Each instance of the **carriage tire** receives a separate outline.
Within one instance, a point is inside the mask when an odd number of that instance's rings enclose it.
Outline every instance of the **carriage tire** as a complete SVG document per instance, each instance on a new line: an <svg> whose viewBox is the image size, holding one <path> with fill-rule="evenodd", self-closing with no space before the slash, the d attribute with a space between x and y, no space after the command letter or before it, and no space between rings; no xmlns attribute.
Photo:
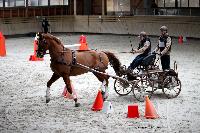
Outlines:
<svg viewBox="0 0 200 133"><path fill-rule="evenodd" d="M133 86L132 91L134 96L138 101L143 102L145 101L145 96L148 95L149 99L150 99L153 93L153 89L152 85L149 84L153 84L149 81L151 80L147 80L141 79L137 81L136 82Z"/></svg>
<svg viewBox="0 0 200 133"><path fill-rule="evenodd" d="M177 76L166 76L165 80L164 78L163 86L162 90L166 97L170 99L171 98L175 98L180 94L181 90L181 82Z"/></svg>
<svg viewBox="0 0 200 133"><path fill-rule="evenodd" d="M125 96L129 94L130 93L132 89L132 85L128 83L127 84L124 80L124 82L119 80L120 79L116 79L114 82L114 89L117 94L121 96Z"/></svg>

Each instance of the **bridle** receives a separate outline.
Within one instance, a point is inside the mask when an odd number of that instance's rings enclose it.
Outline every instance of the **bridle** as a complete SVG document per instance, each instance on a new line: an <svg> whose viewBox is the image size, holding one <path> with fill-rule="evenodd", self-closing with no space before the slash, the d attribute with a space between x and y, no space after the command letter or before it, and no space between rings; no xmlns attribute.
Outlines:
<svg viewBox="0 0 200 133"><path fill-rule="evenodd" d="M43 38L41 36L43 35L36 35L37 41L37 48L36 52L38 57L44 56L46 54L50 54L46 52L45 48L40 45L47 45L47 41Z"/></svg>

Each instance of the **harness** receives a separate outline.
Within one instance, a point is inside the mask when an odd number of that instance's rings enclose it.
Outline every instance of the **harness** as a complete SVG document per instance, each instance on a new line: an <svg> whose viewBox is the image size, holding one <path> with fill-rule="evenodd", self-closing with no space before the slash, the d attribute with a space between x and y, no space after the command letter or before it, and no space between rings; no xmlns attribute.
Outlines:
<svg viewBox="0 0 200 133"><path fill-rule="evenodd" d="M74 50L71 50L72 54L72 62L68 64L65 59L64 57L64 53L66 52L64 49L64 47L62 52L61 50L61 54L60 58L56 59L51 59L53 58L50 59L51 61L56 63L59 64L71 66L72 65L76 65L77 62L75 52Z"/></svg>
<svg viewBox="0 0 200 133"><path fill-rule="evenodd" d="M99 63L98 62L98 66L94 68L91 68L87 66L77 62L76 56L76 52L75 50L71 50L72 56L71 55L72 61L69 63L68 64L64 57L64 53L67 51L64 51L64 48L62 52L61 50L61 54L60 58L56 59L51 59L51 61L55 63L64 65L71 66L70 70L71 69L72 71L72 66L76 66L94 73L102 73L100 69L101 68ZM103 68L107 68L107 67L103 62L102 58L102 54L101 53L97 54L99 55L99 60L100 62L103 66Z"/></svg>

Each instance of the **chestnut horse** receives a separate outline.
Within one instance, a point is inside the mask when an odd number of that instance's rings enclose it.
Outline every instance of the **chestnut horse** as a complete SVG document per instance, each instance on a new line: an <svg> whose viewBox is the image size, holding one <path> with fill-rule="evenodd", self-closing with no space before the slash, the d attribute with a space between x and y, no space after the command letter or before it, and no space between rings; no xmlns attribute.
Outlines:
<svg viewBox="0 0 200 133"><path fill-rule="evenodd" d="M50 64L51 69L53 72L53 74L51 78L47 83L46 98L46 102L47 104L50 100L50 86L57 80L61 77L62 77L66 85L67 91L71 94L72 94L72 90L70 82L70 76L75 76L80 75L86 73L90 71L89 68L90 69L97 70L97 71L105 73L105 71L108 67L108 63L110 63L114 70L117 76L120 76L120 68L121 64L120 62L113 53L109 52L98 52L94 50L78 51L74 51L64 47L64 46L60 40L54 36L48 33L46 34L37 33L36 36L38 43L38 47L36 51L38 57L42 58L46 53L47 50L49 50L50 58L51 63ZM106 81L106 86L108 86L108 82L109 76L93 71L93 73L98 79L100 82ZM76 108L77 107L81 104L77 102L77 98L74 98ZM106 98L106 91L107 93L106 89L105 91L101 93L103 94L103 98ZM84 68L82 65L88 67L89 69Z"/></svg>

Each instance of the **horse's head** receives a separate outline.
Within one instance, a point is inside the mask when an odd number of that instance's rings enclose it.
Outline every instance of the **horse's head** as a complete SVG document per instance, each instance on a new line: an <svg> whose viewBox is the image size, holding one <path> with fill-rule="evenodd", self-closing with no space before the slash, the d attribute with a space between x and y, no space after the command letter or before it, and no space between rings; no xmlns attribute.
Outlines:
<svg viewBox="0 0 200 133"><path fill-rule="evenodd" d="M48 45L46 40L43 34L41 33L37 33L36 36L37 43L37 47L36 51L37 57L42 58L43 58L46 53L46 52L48 49Z"/></svg>
<svg viewBox="0 0 200 133"><path fill-rule="evenodd" d="M37 45L38 44L36 51L37 57L41 58L45 55L47 50L50 50L50 46L51 48L53 45L53 50L58 52L62 51L64 47L61 41L56 37L48 33L47 34L43 33L37 33L36 35L37 43L38 41Z"/></svg>

